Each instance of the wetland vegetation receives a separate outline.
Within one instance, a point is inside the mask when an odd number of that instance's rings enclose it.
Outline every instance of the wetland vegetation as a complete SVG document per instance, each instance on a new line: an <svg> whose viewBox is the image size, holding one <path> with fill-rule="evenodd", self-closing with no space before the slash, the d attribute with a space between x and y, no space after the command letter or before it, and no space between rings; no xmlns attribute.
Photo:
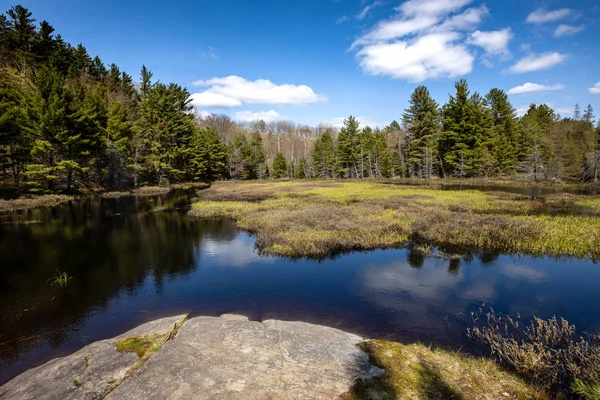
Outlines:
<svg viewBox="0 0 600 400"><path fill-rule="evenodd" d="M189 91L180 85L159 83L143 65L137 85L130 74L89 54L83 45L69 45L46 20L37 24L30 11L17 5L0 16L0 195L1 226L0 383L25 369L74 350L90 340L112 336L137 323L172 312L211 314L238 312L260 319L276 317L328 324L382 339L363 345L375 364L386 369L384 376L357 384L345 398L388 397L500 398L543 399L575 393L586 398L598 398L597 337L576 341L574 326L550 318L558 312L595 332L600 328L596 262L600 259L600 130L590 105L582 113L576 104L573 118L563 118L546 104L531 104L524 115L518 116L505 91L492 87L487 94L472 93L466 80L457 81L446 105L436 103L425 86L415 87L406 110L398 110L398 119L381 128L362 126L350 115L340 128L322 125L315 128L286 121L239 123L224 115L196 115ZM514 320L495 320L471 336L488 346L503 366L521 377L512 376L494 362L445 349L474 345L465 334L472 322L467 315L482 302L495 303L500 309L541 316L523 341L498 329ZM137 352L141 362L177 331L160 336L131 338L119 342L117 350Z"/></svg>
<svg viewBox="0 0 600 400"><path fill-rule="evenodd" d="M528 196L503 192L487 192L479 190L445 190L427 187L392 185L387 182L349 181L283 182L218 182L201 194L201 199L193 205L189 215L206 218L232 217L241 228L256 234L258 247L265 253L296 257L322 257L345 251L395 247L410 243L426 255L437 249L436 254L450 255L472 249L499 253L562 256L596 259L600 258L600 198L566 193L552 194L532 200Z"/></svg>

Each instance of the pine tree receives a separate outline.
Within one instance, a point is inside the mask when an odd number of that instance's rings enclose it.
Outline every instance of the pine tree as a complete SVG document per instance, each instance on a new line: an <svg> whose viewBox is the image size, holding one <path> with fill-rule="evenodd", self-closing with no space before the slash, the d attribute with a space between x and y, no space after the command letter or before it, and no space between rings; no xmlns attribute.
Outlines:
<svg viewBox="0 0 600 400"><path fill-rule="evenodd" d="M516 167L518 158L517 127L517 123L516 110L511 104L506 93L499 89L493 88L485 97L485 105L491 115L493 122L493 135L495 139L495 143L493 143L493 157L496 158L498 171L502 173L510 173L514 171Z"/></svg>
<svg viewBox="0 0 600 400"><path fill-rule="evenodd" d="M273 163L271 171L271 176L276 179L284 177L287 177L288 170L288 166L286 158L283 154L278 152L275 157Z"/></svg>
<svg viewBox="0 0 600 400"><path fill-rule="evenodd" d="M191 171L192 179L203 181L211 181L219 179L225 176L227 172L227 147L213 129L207 128L195 128L191 143Z"/></svg>
<svg viewBox="0 0 600 400"><path fill-rule="evenodd" d="M574 108L574 119L576 120L580 120L581 118L581 113L579 104L577 103Z"/></svg>
<svg viewBox="0 0 600 400"><path fill-rule="evenodd" d="M595 117L593 112L593 108L589 103L583 115L583 120L586 122L592 127L594 120Z"/></svg>
<svg viewBox="0 0 600 400"><path fill-rule="evenodd" d="M410 106L405 111L402 118L407 130L409 137L408 149L409 157L408 161L411 166L412 175L424 178L431 178L434 173L434 168L437 163L438 153L438 145L440 130L440 116L438 104L432 99L428 90L425 86L419 86L413 92L409 102Z"/></svg>
<svg viewBox="0 0 600 400"><path fill-rule="evenodd" d="M352 115L346 119L338 137L336 152L336 157L337 173L342 177L357 177L357 167L356 163L357 159L359 123Z"/></svg>
<svg viewBox="0 0 600 400"><path fill-rule="evenodd" d="M335 158L335 149L330 128L328 129L315 141L312 157L316 176L322 178L331 178L335 176L335 167L336 163Z"/></svg>

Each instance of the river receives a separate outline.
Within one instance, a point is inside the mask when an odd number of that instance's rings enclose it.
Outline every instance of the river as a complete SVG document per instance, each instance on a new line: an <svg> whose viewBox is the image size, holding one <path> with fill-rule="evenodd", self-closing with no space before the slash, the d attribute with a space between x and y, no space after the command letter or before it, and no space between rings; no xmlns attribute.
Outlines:
<svg viewBox="0 0 600 400"><path fill-rule="evenodd" d="M470 349L465 332L471 321L471 313L484 303L499 312L543 317L562 316L582 330L600 331L600 267L589 260L520 257L472 252L457 260L422 257L405 248L352 253L321 261L302 259L296 260L260 255L253 237L241 231L229 220L205 221L191 219L185 216L194 193L185 191L173 191L165 195L144 197L96 198L75 201L56 207L0 216L0 384L27 369L53 358L71 353L91 342L115 336L148 320L186 312L195 315L243 314L254 320L279 319L312 322L336 327L368 337L382 337L405 342L417 341L454 348ZM67 272L71 278L65 288L51 284L51 278L59 272Z"/></svg>

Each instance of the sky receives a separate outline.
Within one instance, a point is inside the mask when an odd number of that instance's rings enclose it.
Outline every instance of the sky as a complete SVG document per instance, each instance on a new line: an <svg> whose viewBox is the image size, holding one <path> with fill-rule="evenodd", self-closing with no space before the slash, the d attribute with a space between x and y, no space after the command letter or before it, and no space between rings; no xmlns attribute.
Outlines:
<svg viewBox="0 0 600 400"><path fill-rule="evenodd" d="M600 0L358 0L216 0L140 1L22 0L20 4L30 9L37 21L47 20L71 44L82 43L92 56L97 55L107 64L114 63L137 79L142 65L146 65L159 81L177 83L188 88L199 114L224 113L239 121L284 119L313 126L323 123L338 126L348 115L354 115L363 124L382 127L400 118L414 89L425 84L438 104L445 104L454 90L454 81L466 78L471 90L484 94L494 87L505 90L521 115L531 103L549 105L563 117L572 117L574 104L579 103L583 110L590 103L600 117ZM4 10L17 3L0 0Z"/></svg>

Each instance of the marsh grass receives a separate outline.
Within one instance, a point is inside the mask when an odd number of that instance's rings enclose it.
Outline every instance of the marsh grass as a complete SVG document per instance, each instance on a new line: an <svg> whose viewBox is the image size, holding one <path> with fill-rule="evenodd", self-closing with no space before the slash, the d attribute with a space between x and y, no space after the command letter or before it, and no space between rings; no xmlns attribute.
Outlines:
<svg viewBox="0 0 600 400"><path fill-rule="evenodd" d="M241 228L257 235L257 248L266 253L294 257L327 257L339 252L403 246L410 242L419 246L435 247L445 254L458 254L472 249L500 253L580 257L600 259L600 199L592 196L566 195L551 195L541 200L531 201L525 196L494 192L490 193L474 190L439 190L428 187L391 185L379 182L351 181L285 181L281 182L215 182L211 188L201 192L199 201L193 205L190 215L205 218L229 217L235 220Z"/></svg>
<svg viewBox="0 0 600 400"><path fill-rule="evenodd" d="M600 392L600 336L587 333L577 335L575 326L562 319L553 318L546 320L535 317L530 323L523 322L519 316L514 317L498 314L491 310L484 315L480 308L479 312L473 313L474 326L468 330L469 337L488 346L493 356L505 365L529 381L555 393L567 395L572 391L586 399L595 399Z"/></svg>
<svg viewBox="0 0 600 400"><path fill-rule="evenodd" d="M64 288L68 286L68 282L73 278L69 276L67 272L61 272L57 269L55 269L55 276L54 276L47 281L51 283L51 286L57 285L61 288Z"/></svg>
<svg viewBox="0 0 600 400"><path fill-rule="evenodd" d="M9 213L22 210L44 207L51 207L74 200L74 197L65 195L48 194L46 195L25 197L9 200L0 199L0 213Z"/></svg>
<svg viewBox="0 0 600 400"><path fill-rule="evenodd" d="M371 363L384 370L383 375L374 378L357 381L350 391L341 397L344 400L381 399L466 399L525 399L546 400L550 398L543 390L525 383L520 379L502 370L490 360L475 358L456 352L430 348L421 344L406 345L385 340L375 340L362 343L361 347L369 356Z"/></svg>
<svg viewBox="0 0 600 400"><path fill-rule="evenodd" d="M133 190L132 189L132 194L136 196L149 196L160 195L165 194L171 191L171 187L151 186L147 186L143 187L140 187Z"/></svg>

